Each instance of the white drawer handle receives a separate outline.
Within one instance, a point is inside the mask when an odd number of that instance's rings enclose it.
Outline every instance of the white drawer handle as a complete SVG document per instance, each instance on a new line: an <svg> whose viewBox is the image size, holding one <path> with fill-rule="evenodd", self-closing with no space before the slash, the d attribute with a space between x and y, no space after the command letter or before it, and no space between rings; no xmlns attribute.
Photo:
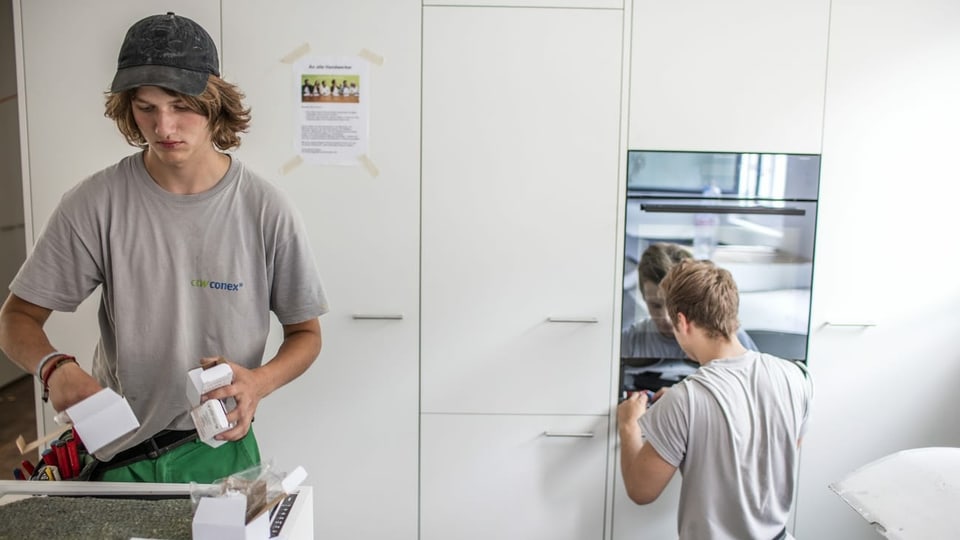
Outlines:
<svg viewBox="0 0 960 540"><path fill-rule="evenodd" d="M353 314L352 317L355 320L402 320L404 315L400 314Z"/></svg>
<svg viewBox="0 0 960 540"><path fill-rule="evenodd" d="M567 432L556 432L546 431L542 434L547 437L574 438L594 438L594 432L577 433Z"/></svg>
<svg viewBox="0 0 960 540"><path fill-rule="evenodd" d="M593 324L598 323L598 319L595 317L548 317L546 321L553 323L584 323Z"/></svg>
<svg viewBox="0 0 960 540"><path fill-rule="evenodd" d="M837 323L828 321L823 323L823 326L844 327L858 327L862 328L873 327L877 326L877 324L872 322L864 323Z"/></svg>

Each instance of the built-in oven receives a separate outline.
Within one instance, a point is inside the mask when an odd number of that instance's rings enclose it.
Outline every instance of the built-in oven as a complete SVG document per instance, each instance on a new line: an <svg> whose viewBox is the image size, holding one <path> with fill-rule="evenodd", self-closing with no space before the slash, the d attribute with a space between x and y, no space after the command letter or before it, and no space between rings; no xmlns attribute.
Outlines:
<svg viewBox="0 0 960 540"><path fill-rule="evenodd" d="M818 155L755 153L647 151L637 150L628 153L621 338L621 396L632 390L655 390L678 382L698 368L675 344L668 325L657 324L660 315L655 283L672 263L685 257L709 259L732 273L740 294L740 340L750 348L785 358L806 361L809 326L820 159Z"/></svg>

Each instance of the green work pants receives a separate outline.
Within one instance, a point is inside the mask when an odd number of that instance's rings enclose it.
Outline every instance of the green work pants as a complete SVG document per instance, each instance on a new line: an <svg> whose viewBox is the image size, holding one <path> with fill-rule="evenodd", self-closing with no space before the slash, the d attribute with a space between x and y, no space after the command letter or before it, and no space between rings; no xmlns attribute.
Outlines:
<svg viewBox="0 0 960 540"><path fill-rule="evenodd" d="M105 471L98 481L115 482L184 483L195 482L202 484L210 484L219 479L260 464L260 457L257 442L251 428L242 440L228 442L216 448L212 448L198 439L182 445L155 459L144 459L130 464Z"/></svg>

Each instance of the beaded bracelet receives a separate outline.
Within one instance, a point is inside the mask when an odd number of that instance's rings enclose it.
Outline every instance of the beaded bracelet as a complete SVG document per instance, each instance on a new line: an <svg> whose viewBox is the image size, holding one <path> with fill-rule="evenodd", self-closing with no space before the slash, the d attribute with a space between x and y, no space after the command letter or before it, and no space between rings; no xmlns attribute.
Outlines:
<svg viewBox="0 0 960 540"><path fill-rule="evenodd" d="M57 351L54 351L43 356L37 366L35 374L38 380L42 382L42 377L43 371L47 363L51 360L57 357L66 355Z"/></svg>
<svg viewBox="0 0 960 540"><path fill-rule="evenodd" d="M49 392L49 380L53 372L63 365L70 362L77 363L76 358L68 355L62 355L43 375L42 382L43 388L42 399L44 402L48 402Z"/></svg>

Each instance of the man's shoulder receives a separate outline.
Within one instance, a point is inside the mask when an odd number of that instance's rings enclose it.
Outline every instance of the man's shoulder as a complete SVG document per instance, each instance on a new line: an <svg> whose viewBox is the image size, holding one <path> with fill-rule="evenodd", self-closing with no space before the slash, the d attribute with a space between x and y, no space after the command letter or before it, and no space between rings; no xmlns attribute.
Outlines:
<svg viewBox="0 0 960 540"><path fill-rule="evenodd" d="M240 189L248 195L261 197L283 203L289 203L289 198L286 193L278 184L246 165L235 157L232 157L236 166Z"/></svg>
<svg viewBox="0 0 960 540"><path fill-rule="evenodd" d="M123 192L118 189L129 185L132 178L137 174L136 170L138 166L142 168L142 163L138 154L133 154L122 159L91 174L84 178L64 193L63 204L83 205L89 202L102 202L105 197L115 196Z"/></svg>
<svg viewBox="0 0 960 540"><path fill-rule="evenodd" d="M711 376L716 375L721 376L728 373L746 373L758 370L777 371L807 375L806 367L800 362L784 359L768 353L747 349L741 356L722 358L708 362L697 372L703 376Z"/></svg>
<svg viewBox="0 0 960 540"><path fill-rule="evenodd" d="M802 374L804 378L809 378L810 374L808 368L804 362L799 360L785 359L768 353L754 352L759 360L770 365L778 366L788 372Z"/></svg>

